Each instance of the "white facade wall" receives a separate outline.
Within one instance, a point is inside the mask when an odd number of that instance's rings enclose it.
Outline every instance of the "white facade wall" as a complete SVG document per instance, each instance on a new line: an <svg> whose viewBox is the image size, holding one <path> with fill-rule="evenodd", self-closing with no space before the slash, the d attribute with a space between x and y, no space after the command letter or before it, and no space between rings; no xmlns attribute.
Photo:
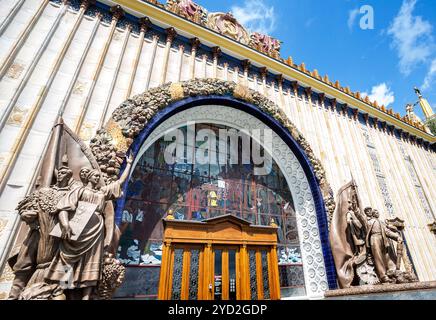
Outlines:
<svg viewBox="0 0 436 320"><path fill-rule="evenodd" d="M323 164L334 193L353 176L358 185L363 204L379 209L383 219L390 217L387 210L364 133L370 137L384 177L395 215L406 221L405 237L420 281L436 280L436 237L427 226L435 220L424 211L423 201L427 201L432 215L436 212L436 153L406 139L399 140L388 131L363 125L359 121L312 100L305 95L297 95L292 88L279 88L278 83L264 83L260 75L249 74L247 79L241 69L231 68L219 58L217 67L205 56L196 55L192 60L190 45L172 47L166 56L166 43L147 33L145 38L127 29L116 28L113 22L101 22L100 18L84 16L68 7L41 0L1 0L0 5L0 67L9 61L9 66L0 81L0 115L8 120L0 131L0 173L7 182L0 196L0 256L2 262L6 258L18 221L14 207L28 192L53 124L60 113L67 124L87 142L93 137L100 124L106 122L115 108L127 98L167 82L185 81L194 78L214 77L243 84L266 95L280 107L304 135ZM426 199L420 199L410 168L400 148L410 157ZM10 277L4 275L0 280L0 297L9 291ZM8 14L15 9L15 16L8 20ZM68 35L74 35L68 44Z"/></svg>

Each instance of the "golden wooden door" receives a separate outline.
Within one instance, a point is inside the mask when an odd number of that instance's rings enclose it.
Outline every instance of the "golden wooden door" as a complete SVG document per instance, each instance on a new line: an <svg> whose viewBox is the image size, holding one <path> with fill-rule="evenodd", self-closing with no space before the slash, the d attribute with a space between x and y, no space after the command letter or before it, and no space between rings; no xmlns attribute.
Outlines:
<svg viewBox="0 0 436 320"><path fill-rule="evenodd" d="M166 300L199 300L203 299L202 294L203 281L202 276L204 272L204 266L203 262L204 258L204 246L182 245L176 245L167 248L165 253L166 258L161 267L161 280L159 292L159 299ZM162 272L166 273L162 276Z"/></svg>
<svg viewBox="0 0 436 320"><path fill-rule="evenodd" d="M245 298L251 300L274 300L280 298L278 279L278 270L277 265L274 259L276 259L275 248L269 247L261 247L247 246L247 262L244 266L243 272L247 274L248 280L247 290Z"/></svg>
<svg viewBox="0 0 436 320"><path fill-rule="evenodd" d="M277 228L253 226L246 221L233 216L223 216L200 222L164 220L164 241L158 299L168 300L247 300L280 299L280 294L277 253Z"/></svg>

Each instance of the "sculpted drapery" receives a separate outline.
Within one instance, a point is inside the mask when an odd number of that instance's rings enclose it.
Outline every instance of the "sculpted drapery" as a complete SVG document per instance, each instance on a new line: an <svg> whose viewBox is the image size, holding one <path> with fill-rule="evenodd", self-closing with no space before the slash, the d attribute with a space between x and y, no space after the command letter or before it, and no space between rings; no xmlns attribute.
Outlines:
<svg viewBox="0 0 436 320"><path fill-rule="evenodd" d="M104 217L106 202L116 199L121 196L121 184L117 181L96 190L86 186L71 191L58 202L57 209L58 212L67 211L70 215L76 211L80 201L91 203L97 205L96 211L92 215L87 225L77 240L63 239L60 245L60 252L51 264L46 279L53 281L65 281L65 271L68 267L73 269L73 284L74 288L95 287L100 277L101 264L103 257L104 242L105 230Z"/></svg>
<svg viewBox="0 0 436 320"><path fill-rule="evenodd" d="M416 280L404 258L402 235L397 228L380 220L378 211L369 207L363 209L359 196L356 183L352 181L339 190L337 198L337 206L333 216L330 228L330 241L340 288L347 288L358 285L384 283L400 283L411 282ZM400 270L402 259L406 268L405 272ZM405 223L397 218L391 221ZM397 250L395 247L393 241L397 242Z"/></svg>
<svg viewBox="0 0 436 320"><path fill-rule="evenodd" d="M338 191L336 211L333 216L330 228L330 241L331 245L338 277L339 286L342 288L350 287L355 277L355 273L354 268L357 257L355 254L355 250L354 246L361 241L360 232L365 226L365 222L360 212L353 212L352 199L359 203L356 188L354 182L350 182ZM360 219L357 218L359 215Z"/></svg>

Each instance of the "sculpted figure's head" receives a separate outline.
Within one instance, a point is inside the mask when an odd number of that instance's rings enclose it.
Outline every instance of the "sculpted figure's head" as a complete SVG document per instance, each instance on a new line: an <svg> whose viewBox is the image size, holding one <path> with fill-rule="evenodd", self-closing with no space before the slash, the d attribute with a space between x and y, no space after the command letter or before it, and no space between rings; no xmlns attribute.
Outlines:
<svg viewBox="0 0 436 320"><path fill-rule="evenodd" d="M364 209L364 212L368 219L372 218L372 213L373 211L371 207L368 207Z"/></svg>
<svg viewBox="0 0 436 320"><path fill-rule="evenodd" d="M82 183L86 185L88 182L88 175L90 172L92 170L86 167L85 167L81 169L79 175L82 182Z"/></svg>
<svg viewBox="0 0 436 320"><path fill-rule="evenodd" d="M87 178L89 182L91 182L94 186L98 184L100 181L101 174L100 173L98 170L92 170L88 173Z"/></svg>
<svg viewBox="0 0 436 320"><path fill-rule="evenodd" d="M64 186L68 183L72 176L72 171L67 167L63 166L57 170L56 179L57 177L57 184L61 186Z"/></svg>
<svg viewBox="0 0 436 320"><path fill-rule="evenodd" d="M378 219L380 215L378 211L379 210L374 209L372 212L373 217L377 219Z"/></svg>

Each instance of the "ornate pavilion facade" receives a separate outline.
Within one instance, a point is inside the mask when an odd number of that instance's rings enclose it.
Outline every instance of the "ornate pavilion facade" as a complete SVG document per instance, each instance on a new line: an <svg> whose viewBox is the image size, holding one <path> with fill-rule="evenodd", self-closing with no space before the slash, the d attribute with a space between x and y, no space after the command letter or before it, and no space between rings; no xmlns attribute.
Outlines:
<svg viewBox="0 0 436 320"><path fill-rule="evenodd" d="M322 298L342 287L335 239L332 234L340 205L340 192L351 179L358 188L359 206L377 208L381 220L400 221L398 231L404 241L401 250L404 263L397 268L413 274L415 289L433 287L436 280L436 138L426 124L414 115L412 106L404 117L332 79L280 55L280 41L245 29L231 14L209 12L189 0L170 0L164 4L151 0L84 1L1 0L0 18L0 272L0 298L7 298L15 275L7 262L14 246L24 238L22 224L16 210L17 203L34 189L52 129L60 117L93 153L103 175L108 179L119 177L123 169L122 155L130 150L135 156L132 173L121 198L115 202L115 220L120 236L116 251L117 258L126 268L125 280L114 297L150 299L271 299ZM171 128L179 128L184 135L236 130L240 132L271 131L269 146L247 132L249 142L261 145L261 153L270 155L269 172L256 176L254 163L228 163L228 150L215 156L225 161L202 163L189 160L189 155L197 152L199 145L182 138L183 154L170 166L165 161L165 151L169 144L164 136ZM370 285L382 281L373 270L359 270L360 284ZM419 93L419 103L429 121L435 117L428 103ZM371 281L364 273L374 275Z"/></svg>

